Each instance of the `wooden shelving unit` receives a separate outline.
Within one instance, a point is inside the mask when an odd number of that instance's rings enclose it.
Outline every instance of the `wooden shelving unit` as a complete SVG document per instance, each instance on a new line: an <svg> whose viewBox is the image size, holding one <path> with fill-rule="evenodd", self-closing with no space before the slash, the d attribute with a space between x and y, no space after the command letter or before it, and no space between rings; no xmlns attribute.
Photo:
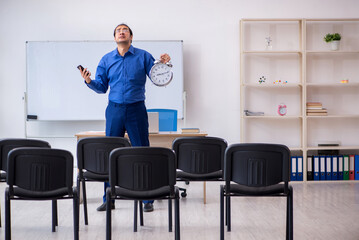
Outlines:
<svg viewBox="0 0 359 240"><path fill-rule="evenodd" d="M359 155L359 38L359 19L241 19L240 24L240 60L241 73L240 77L241 89L241 142L265 142L286 144L294 153L303 155L304 163L304 181L306 181L306 160L308 155L316 154L318 150L338 150L346 154L350 152ZM306 116L306 102L321 102L328 111L328 116ZM336 51L331 51L329 45L323 40L324 34L339 32L342 36L340 49ZM324 140L338 141L342 144L338 147L317 147L318 143ZM277 106L282 103L287 104L287 116L279 116L276 111ZM244 110L264 112L264 116L245 116ZM343 79L348 79L349 83L339 83ZM259 81L261 77L265 77L265 83ZM270 47L268 47L268 37L270 37ZM281 84L275 82L281 80Z"/></svg>

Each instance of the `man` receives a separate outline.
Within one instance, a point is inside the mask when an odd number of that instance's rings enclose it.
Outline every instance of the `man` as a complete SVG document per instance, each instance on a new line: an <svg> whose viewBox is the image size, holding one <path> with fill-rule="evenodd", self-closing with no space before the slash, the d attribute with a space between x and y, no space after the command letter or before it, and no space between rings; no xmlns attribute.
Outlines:
<svg viewBox="0 0 359 240"><path fill-rule="evenodd" d="M91 73L86 68L80 71L88 87L98 93L106 93L110 86L109 101L106 111L106 136L117 136L124 137L125 131L128 133L132 146L149 146L148 131L148 119L147 112L144 101L145 99L145 89L146 75L149 76L150 70L154 64L154 59L151 54L141 49L135 48L131 45L133 37L132 30L125 24L119 24L114 30L114 39L117 44L117 48L103 56L97 68L96 75L94 80L90 79ZM106 211L106 188L110 185L107 181L104 186L105 192L103 199L103 204L96 210L101 211ZM153 211L153 201L144 201L144 211L147 212ZM171 60L169 54L162 54L159 59L163 64ZM112 209L116 206L113 201Z"/></svg>

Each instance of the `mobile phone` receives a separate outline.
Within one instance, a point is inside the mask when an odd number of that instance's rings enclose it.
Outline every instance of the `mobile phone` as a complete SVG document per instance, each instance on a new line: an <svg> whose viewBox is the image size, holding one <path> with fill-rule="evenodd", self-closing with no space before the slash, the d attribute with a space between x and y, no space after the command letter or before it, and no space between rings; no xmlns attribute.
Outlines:
<svg viewBox="0 0 359 240"><path fill-rule="evenodd" d="M83 66L82 65L78 65L77 68L82 71L84 70Z"/></svg>

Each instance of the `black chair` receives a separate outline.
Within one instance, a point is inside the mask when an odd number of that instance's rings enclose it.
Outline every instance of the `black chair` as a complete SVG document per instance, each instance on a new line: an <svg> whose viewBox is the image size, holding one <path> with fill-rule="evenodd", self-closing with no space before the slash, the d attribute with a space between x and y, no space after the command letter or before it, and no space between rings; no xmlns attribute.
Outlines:
<svg viewBox="0 0 359 240"><path fill-rule="evenodd" d="M169 209L169 231L172 232L172 199L175 199L175 239L180 240L180 226L179 203L179 189L175 186L176 178L175 155L173 151L167 148L147 147L133 147L131 148L122 148L113 150L110 155L109 177L111 187L107 189L106 194L107 199L106 220L106 239L111 240L111 200L117 199L124 200L133 200L140 201L145 200L168 199ZM135 201L135 217L136 227L135 232L137 229L137 205Z"/></svg>
<svg viewBox="0 0 359 240"><path fill-rule="evenodd" d="M286 227L286 239L293 239L293 192L292 188L289 184L290 176L290 150L285 145L271 144L256 144L235 144L228 147L225 154L224 171L224 175L225 185L221 185L220 190L220 239L224 240L224 198L226 198L226 211L227 231L231 231L231 218L230 201L231 197L240 197L244 196L255 197L264 197L279 196L287 198Z"/></svg>
<svg viewBox="0 0 359 240"><path fill-rule="evenodd" d="M0 179L1 183L6 181L7 165L7 161L8 153L15 148L22 147L39 147L50 148L50 146L48 142L40 140L30 139L12 138L8 138L10 139L1 139L0 142ZM0 228L1 226L1 210L0 212Z"/></svg>
<svg viewBox="0 0 359 240"><path fill-rule="evenodd" d="M177 164L177 181L184 181L188 182L193 181L223 181L223 172L224 154L227 147L227 143L224 139L213 137L182 137L174 140L172 147L176 154ZM182 188L178 188L182 191L181 196L186 198L186 189Z"/></svg>
<svg viewBox="0 0 359 240"><path fill-rule="evenodd" d="M11 240L11 213L10 204L11 200L52 200L52 231L54 232L57 225L57 200L66 199L73 199L74 239L79 239L79 214L77 188L73 186L73 157L71 153L64 150L40 148L16 148L9 153L8 158L7 181L8 186L5 191L5 236L6 240Z"/></svg>
<svg viewBox="0 0 359 240"><path fill-rule="evenodd" d="M107 182L109 181L108 173L109 165L109 158L110 152L114 149L122 147L129 147L130 143L128 139L120 137L93 137L87 138L80 139L77 145L78 176L77 183L77 188L80 189L80 185L82 182L83 194L83 201L84 211L85 225L88 225L87 200L86 193L86 181Z"/></svg>

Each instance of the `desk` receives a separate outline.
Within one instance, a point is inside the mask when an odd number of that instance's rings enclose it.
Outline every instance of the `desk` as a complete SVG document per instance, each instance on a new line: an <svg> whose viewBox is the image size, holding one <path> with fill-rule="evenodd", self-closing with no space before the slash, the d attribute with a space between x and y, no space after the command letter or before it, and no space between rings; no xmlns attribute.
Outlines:
<svg viewBox="0 0 359 240"><path fill-rule="evenodd" d="M207 136L207 133L202 132L198 133L191 133L169 132L160 132L158 133L150 133L149 136L150 146L155 147L161 147L172 148L172 143L176 138L181 137L192 137ZM84 132L81 132L74 135L77 137L77 141L82 138L87 137L101 137L105 136L105 132L103 131L88 131ZM203 182L203 189L204 203L206 203L206 182ZM127 133L126 133L125 137L128 138ZM82 196L80 192L80 197Z"/></svg>

